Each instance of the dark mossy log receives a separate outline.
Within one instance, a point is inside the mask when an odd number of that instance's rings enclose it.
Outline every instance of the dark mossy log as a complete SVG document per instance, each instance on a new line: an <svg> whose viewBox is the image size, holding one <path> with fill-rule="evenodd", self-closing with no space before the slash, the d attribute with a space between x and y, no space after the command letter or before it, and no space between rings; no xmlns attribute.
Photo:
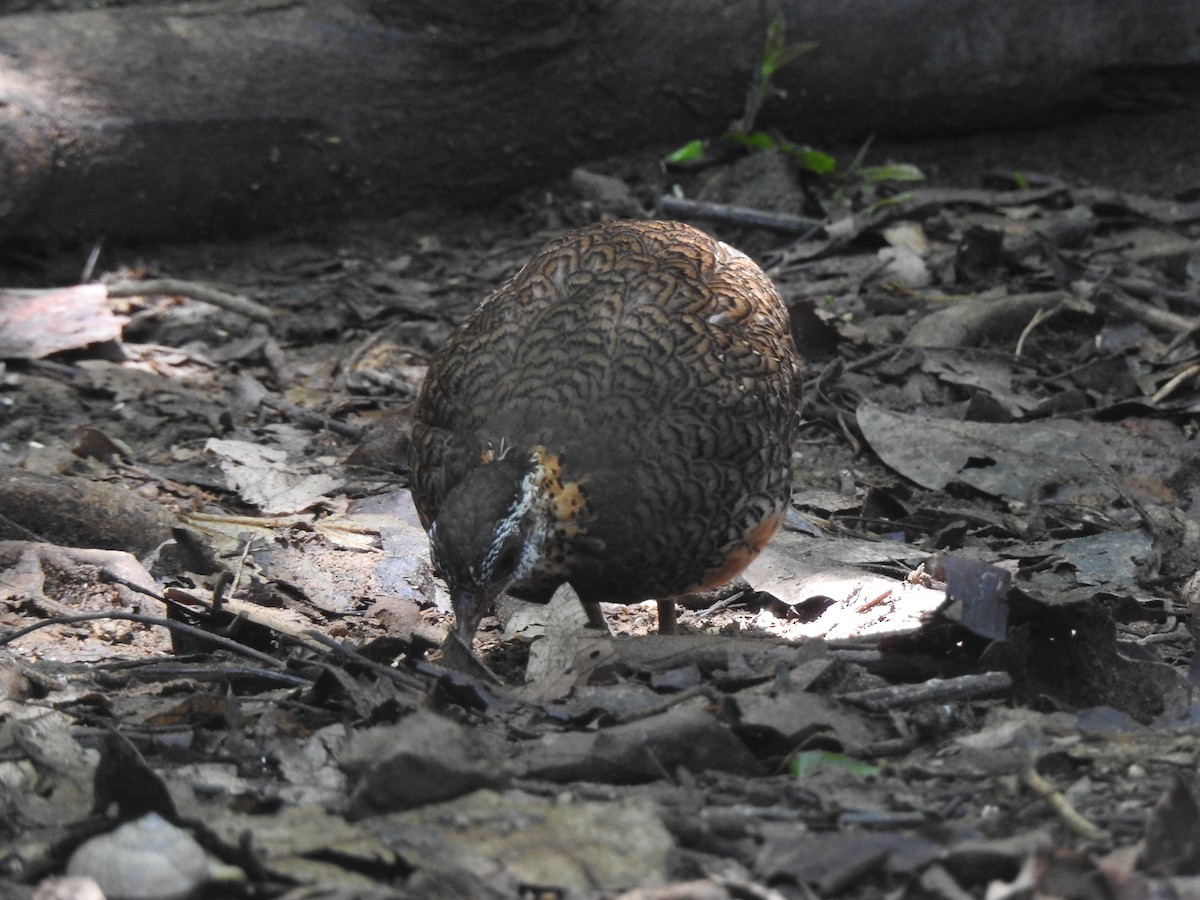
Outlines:
<svg viewBox="0 0 1200 900"><path fill-rule="evenodd" d="M762 44L763 18L759 0L411 0L404 2L353 0L220 0L210 3L145 3L108 9L0 15L0 239L155 239L218 234L438 205L484 203L526 184L553 179L588 159L720 133L737 118ZM1018 126L1118 100L1136 106L1172 98L1161 86L1200 62L1200 5L1188 0L1060 0L784 0L764 6L785 16L789 41L814 42L818 46L778 72L787 97L769 101L762 118L799 142ZM1157 75L1151 91L1144 73Z"/></svg>

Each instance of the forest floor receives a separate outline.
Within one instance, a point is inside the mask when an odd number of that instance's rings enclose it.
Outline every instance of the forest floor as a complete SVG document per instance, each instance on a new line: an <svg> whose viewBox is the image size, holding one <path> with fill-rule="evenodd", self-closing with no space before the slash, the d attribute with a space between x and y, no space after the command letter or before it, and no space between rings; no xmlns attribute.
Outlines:
<svg viewBox="0 0 1200 900"><path fill-rule="evenodd" d="M1193 604L1200 601L1200 351L1200 183L1193 117L1163 111L1037 132L870 148L867 164L914 163L927 180L896 182L849 164L856 148L836 148L840 177L822 180L768 151L680 173L651 155L603 161L488 211L426 213L242 240L140 248L0 252L6 318L0 349L0 895L49 897L65 871L146 886L167 840L197 854L172 875L214 897L946 898L1190 896L1200 869L1200 707L1193 705ZM569 597L486 620L472 658L442 645L451 618L404 484L410 407L431 354L469 310L550 237L606 216L670 216L704 226L757 259L781 289L808 369L792 511L784 531L731 591L688 601L677 635L654 635L654 604L605 608L613 636L580 631ZM771 229L744 224L746 207L780 216ZM680 197L719 205L713 210L678 213ZM112 842L72 856L94 836Z"/></svg>

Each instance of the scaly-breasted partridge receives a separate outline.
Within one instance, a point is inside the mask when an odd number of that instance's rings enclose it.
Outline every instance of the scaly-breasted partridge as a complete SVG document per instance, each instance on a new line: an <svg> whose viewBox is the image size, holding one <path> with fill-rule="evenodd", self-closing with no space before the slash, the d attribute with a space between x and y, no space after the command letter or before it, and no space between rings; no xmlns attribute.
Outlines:
<svg viewBox="0 0 1200 900"><path fill-rule="evenodd" d="M799 364L786 311L770 279L744 254L690 226L674 222L617 221L587 227L551 241L475 310L433 358L417 402L410 454L412 497L430 538L433 563L450 588L458 635L468 644L500 592L543 602L564 582L572 584L595 623L601 602L629 603L718 586L744 569L776 531L788 505L791 482L791 443L798 422Z"/></svg>

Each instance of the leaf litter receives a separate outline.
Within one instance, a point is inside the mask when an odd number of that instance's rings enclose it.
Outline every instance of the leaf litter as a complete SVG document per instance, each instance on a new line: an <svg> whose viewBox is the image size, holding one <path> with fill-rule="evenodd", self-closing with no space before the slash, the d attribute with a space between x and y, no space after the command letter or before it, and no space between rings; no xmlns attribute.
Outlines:
<svg viewBox="0 0 1200 900"><path fill-rule="evenodd" d="M653 605L605 608L615 636L579 631L579 604L565 591L544 607L505 601L483 630L479 658L444 640L450 611L402 482L409 406L429 356L458 319L547 236L588 220L617 194L625 210L651 206L653 181L619 163L574 174L563 196L435 227L416 218L348 228L326 242L284 237L227 248L221 274L164 247L152 293L131 290L59 289L44 302L87 300L97 329L53 337L7 333L0 494L0 791L6 891L22 897L80 869L68 861L87 839L133 825L184 843L216 897L981 897L1186 895L1199 872L1193 604L1200 603L1196 449L1199 209L1191 203L1058 183L914 188L867 207L814 211L808 187L761 160L732 179L680 176L682 187L722 216L769 195L773 214L823 221L799 236L724 222L715 230L765 263L791 308L809 370L794 504L785 531L729 590L682 598L681 635L649 635ZM223 283L217 294L189 288L190 264Z"/></svg>

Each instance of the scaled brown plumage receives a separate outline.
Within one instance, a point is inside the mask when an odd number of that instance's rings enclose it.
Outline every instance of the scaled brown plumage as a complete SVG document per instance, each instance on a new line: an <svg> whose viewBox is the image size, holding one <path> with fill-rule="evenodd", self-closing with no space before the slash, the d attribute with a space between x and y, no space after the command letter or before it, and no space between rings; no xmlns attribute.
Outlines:
<svg viewBox="0 0 1200 900"><path fill-rule="evenodd" d="M791 480L791 444L798 418L798 365L786 310L770 280L748 257L692 227L673 222L620 221L591 226L551 241L468 318L433 359L417 402L410 460L414 501L430 536L433 561L451 589L460 636L469 640L500 590L543 601L563 582L570 582L585 603L633 602L716 586L740 572L773 535L787 506Z"/></svg>

